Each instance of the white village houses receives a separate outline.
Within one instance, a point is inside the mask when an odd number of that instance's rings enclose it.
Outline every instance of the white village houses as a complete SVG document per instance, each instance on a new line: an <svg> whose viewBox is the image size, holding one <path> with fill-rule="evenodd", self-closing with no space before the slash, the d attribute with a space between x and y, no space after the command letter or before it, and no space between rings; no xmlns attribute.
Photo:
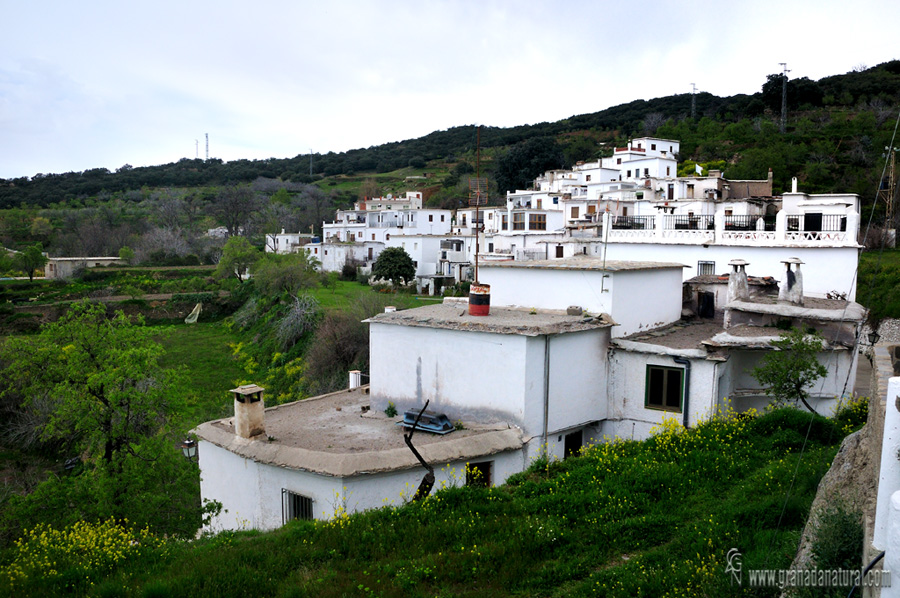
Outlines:
<svg viewBox="0 0 900 598"><path fill-rule="evenodd" d="M370 319L370 385L266 409L257 389L235 389L235 416L203 424L194 431L198 435L203 498L221 501L226 511L212 521L211 529L274 528L293 518L329 518L339 507L351 512L400 502L413 494L424 471L404 443L399 423L405 410L419 410L424 405L461 425L442 434L415 432L414 444L436 471L437 483L467 483L467 471L477 470L488 484L499 484L544 453L559 459L606 435L642 439L668 416L691 426L719 410L728 398L738 410L760 405L768 400L749 373L789 323L819 329L826 338L820 358L829 371L812 402L820 412L829 410L855 373L855 344L865 311L852 301L804 297L803 288L812 278L802 260L786 260L774 274L783 280L777 296L773 285L746 275L755 266L740 259L737 247L723 302L712 306L707 299L715 282L702 280L683 285L684 264L669 262L621 262L588 256L481 265L480 282L490 284L494 305L487 316L471 316L464 300L378 315ZM401 414L391 419L384 412L392 403Z"/></svg>

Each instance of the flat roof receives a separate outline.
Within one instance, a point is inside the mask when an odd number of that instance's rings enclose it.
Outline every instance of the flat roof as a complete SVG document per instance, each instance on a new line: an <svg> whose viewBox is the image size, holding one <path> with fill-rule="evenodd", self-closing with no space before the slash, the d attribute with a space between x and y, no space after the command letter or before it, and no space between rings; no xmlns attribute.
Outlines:
<svg viewBox="0 0 900 598"><path fill-rule="evenodd" d="M444 303L388 313L381 313L364 321L370 323L389 324L407 326L530 336L576 332L612 327L617 324L606 313L595 317L586 315L571 316L562 311L491 306L489 316L471 316L468 312L468 305L462 301L458 303Z"/></svg>
<svg viewBox="0 0 900 598"><path fill-rule="evenodd" d="M490 267L536 269L581 270L589 270L609 272L651 270L658 269L681 269L690 267L681 263L669 262L641 261L608 260L604 263L601 258L576 256L567 258L525 261L488 262L480 265L481 268Z"/></svg>
<svg viewBox="0 0 900 598"><path fill-rule="evenodd" d="M348 390L276 406L265 409L265 433L249 440L236 435L232 417L202 423L193 431L200 439L257 462L293 469L340 477L422 467L403 440L403 428L395 423L402 420L402 415L392 418L369 409L368 386ZM413 444L427 462L436 465L461 460L467 460L521 448L524 443L520 429L507 424L489 426L463 421L464 428L441 436L417 430L413 437Z"/></svg>

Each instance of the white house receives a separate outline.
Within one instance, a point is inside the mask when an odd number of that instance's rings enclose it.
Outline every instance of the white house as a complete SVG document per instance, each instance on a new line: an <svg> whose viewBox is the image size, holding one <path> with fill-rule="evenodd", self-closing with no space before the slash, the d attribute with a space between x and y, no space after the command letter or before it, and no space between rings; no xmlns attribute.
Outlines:
<svg viewBox="0 0 900 598"><path fill-rule="evenodd" d="M49 257L44 270L45 278L50 279L64 279L69 278L75 274L79 270L102 266L125 265L127 261L118 257Z"/></svg>

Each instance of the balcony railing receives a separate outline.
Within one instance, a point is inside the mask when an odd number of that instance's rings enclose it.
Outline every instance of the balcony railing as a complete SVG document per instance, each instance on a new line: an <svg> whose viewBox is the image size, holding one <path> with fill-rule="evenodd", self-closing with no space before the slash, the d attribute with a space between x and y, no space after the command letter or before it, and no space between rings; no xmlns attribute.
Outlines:
<svg viewBox="0 0 900 598"><path fill-rule="evenodd" d="M664 215L664 228L667 230L714 230L715 226L713 215L702 215L698 216L682 215Z"/></svg>
<svg viewBox="0 0 900 598"><path fill-rule="evenodd" d="M775 216L745 215L726 215L724 218L725 231L753 231L758 230L775 232ZM759 222L762 218L763 224L761 228Z"/></svg>
<svg viewBox="0 0 900 598"><path fill-rule="evenodd" d="M654 228L655 224L655 216L614 216L612 219L612 228L615 229L640 230L650 230Z"/></svg>

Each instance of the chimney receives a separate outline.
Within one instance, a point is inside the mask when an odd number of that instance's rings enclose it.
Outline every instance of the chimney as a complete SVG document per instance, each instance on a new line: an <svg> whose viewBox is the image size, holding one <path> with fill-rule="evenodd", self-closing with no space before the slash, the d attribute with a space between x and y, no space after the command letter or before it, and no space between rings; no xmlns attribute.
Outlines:
<svg viewBox="0 0 900 598"><path fill-rule="evenodd" d="M735 301L743 301L749 299L749 291L748 280L745 267L750 264L743 259L732 259L729 263L733 268L729 278L726 304Z"/></svg>
<svg viewBox="0 0 900 598"><path fill-rule="evenodd" d="M792 257L782 261L785 264L786 270L784 279L780 282L778 300L801 306L803 305L803 285L802 274L800 270L800 266L803 262L797 257ZM796 266L795 270L791 269L792 264Z"/></svg>
<svg viewBox="0 0 900 598"><path fill-rule="evenodd" d="M362 375L360 370L353 370L349 372L349 389L352 390L361 386L361 375Z"/></svg>
<svg viewBox="0 0 900 598"><path fill-rule="evenodd" d="M797 177L792 177L792 189L791 193L797 193L798 191L798 181Z"/></svg>
<svg viewBox="0 0 900 598"><path fill-rule="evenodd" d="M265 435L263 388L253 384L246 384L230 390L234 396L234 426L236 435L242 438L250 439L260 435Z"/></svg>

